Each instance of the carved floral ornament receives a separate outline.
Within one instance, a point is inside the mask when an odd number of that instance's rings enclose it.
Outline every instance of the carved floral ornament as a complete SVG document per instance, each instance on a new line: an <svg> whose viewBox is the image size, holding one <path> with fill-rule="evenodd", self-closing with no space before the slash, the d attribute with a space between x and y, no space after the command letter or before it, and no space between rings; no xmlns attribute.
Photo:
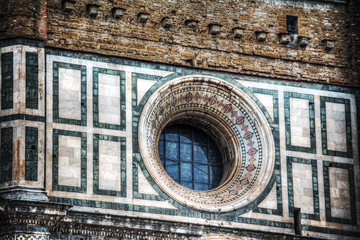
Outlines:
<svg viewBox="0 0 360 240"><path fill-rule="evenodd" d="M203 211L214 212L229 212L245 206L254 201L264 191L270 180L274 168L275 158L275 151L272 133L269 125L261 110L251 98L239 88L221 79L207 76L185 76L170 81L157 89L150 97L144 106L139 123L139 144L141 153L146 169L159 187L172 198L185 206ZM158 139L165 126L174 123L179 123L192 125L206 131L216 142L220 149L224 164L224 170L220 187L207 191L195 191L184 187L173 180L165 170L161 163L158 152Z"/></svg>

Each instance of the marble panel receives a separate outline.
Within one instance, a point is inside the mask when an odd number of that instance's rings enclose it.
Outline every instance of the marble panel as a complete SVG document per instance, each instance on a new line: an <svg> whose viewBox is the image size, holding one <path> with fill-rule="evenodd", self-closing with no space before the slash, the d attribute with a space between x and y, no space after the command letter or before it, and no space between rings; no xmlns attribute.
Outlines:
<svg viewBox="0 0 360 240"><path fill-rule="evenodd" d="M347 219L351 218L350 191L349 186L349 182L348 169L342 168L338 168L330 167L329 170L330 192L331 217L345 218Z"/></svg>
<svg viewBox="0 0 360 240"><path fill-rule="evenodd" d="M312 166L309 164L296 163L292 163L293 165L292 172L293 170L293 181L294 203L294 208L301 208L301 212L303 213L314 214L313 186L312 177Z"/></svg>
<svg viewBox="0 0 360 240"><path fill-rule="evenodd" d="M346 128L345 106L344 104L329 102L325 102L326 116L326 121L327 143L327 149L329 150L345 152L347 151Z"/></svg>
<svg viewBox="0 0 360 240"><path fill-rule="evenodd" d="M309 101L305 99L295 98L290 98L290 119L291 141L291 146L298 146L310 148L311 147L310 134L309 110Z"/></svg>
<svg viewBox="0 0 360 240"><path fill-rule="evenodd" d="M266 94L254 93L254 94L260 101L264 106L268 112L272 120L274 120L273 103L273 96L268 94Z"/></svg>
<svg viewBox="0 0 360 240"><path fill-rule="evenodd" d="M121 165L120 142L109 141L103 140L99 140L99 189L121 191Z"/></svg>
<svg viewBox="0 0 360 240"><path fill-rule="evenodd" d="M72 69L59 68L59 117L64 118L74 119L81 120L81 71Z"/></svg>
<svg viewBox="0 0 360 240"><path fill-rule="evenodd" d="M78 137L59 135L59 162L58 185L81 187L81 139L82 138Z"/></svg>
<svg viewBox="0 0 360 240"><path fill-rule="evenodd" d="M105 74L99 73L99 122L104 123L115 124L120 125L120 113L121 107L120 100L121 102L120 87L120 76Z"/></svg>

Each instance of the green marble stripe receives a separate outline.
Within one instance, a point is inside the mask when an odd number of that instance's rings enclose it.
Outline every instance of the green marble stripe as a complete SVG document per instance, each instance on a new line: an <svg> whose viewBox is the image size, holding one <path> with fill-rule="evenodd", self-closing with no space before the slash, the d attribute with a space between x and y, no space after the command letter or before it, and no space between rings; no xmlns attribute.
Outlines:
<svg viewBox="0 0 360 240"><path fill-rule="evenodd" d="M139 205L123 203L110 202L102 201L87 200L77 199L67 198L53 197L49 197L49 201L58 203L62 203L71 204L75 206L81 206L97 208L109 209L118 210L130 211L139 212L146 212L156 214L158 214L175 215L175 214L177 210L173 209L164 208L156 207L152 207Z"/></svg>
<svg viewBox="0 0 360 240"><path fill-rule="evenodd" d="M28 52L26 52L26 108L34 109L38 109L38 53Z"/></svg>
<svg viewBox="0 0 360 240"><path fill-rule="evenodd" d="M340 229L326 228L314 226L306 225L302 225L302 230L305 231L317 232L321 233L334 234L342 236L347 236L356 237L360 238L360 232L351 231L347 230Z"/></svg>
<svg viewBox="0 0 360 240"><path fill-rule="evenodd" d="M8 127L6 128L2 128L1 131L1 152L0 157L1 155L0 162L0 183L6 182L12 180L12 169L13 159L12 161L13 155L13 127Z"/></svg>
<svg viewBox="0 0 360 240"><path fill-rule="evenodd" d="M44 41L41 41L30 39L18 37L16 38L12 38L4 39L0 40L0 47L12 46L17 45L22 45L35 47L42 48L44 47Z"/></svg>
<svg viewBox="0 0 360 240"><path fill-rule="evenodd" d="M9 115L0 117L0 122L3 122L17 120L26 120L30 121L45 122L45 117L32 115L22 114L16 114L12 115Z"/></svg>
<svg viewBox="0 0 360 240"><path fill-rule="evenodd" d="M26 127L25 130L25 180L32 181L37 181L38 179L38 128L30 127Z"/></svg>
<svg viewBox="0 0 360 240"><path fill-rule="evenodd" d="M13 69L13 52L8 52L10 53L5 53L1 54L1 105L1 109L3 110L8 109L12 109L13 107L13 74L14 76Z"/></svg>

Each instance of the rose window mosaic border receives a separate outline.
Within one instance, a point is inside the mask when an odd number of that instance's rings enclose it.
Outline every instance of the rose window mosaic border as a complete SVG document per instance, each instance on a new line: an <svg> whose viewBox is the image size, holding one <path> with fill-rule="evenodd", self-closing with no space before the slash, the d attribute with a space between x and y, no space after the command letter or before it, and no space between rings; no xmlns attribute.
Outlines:
<svg viewBox="0 0 360 240"><path fill-rule="evenodd" d="M261 110L251 108L244 98L233 92L229 91L231 85L225 82L217 86L213 79L203 78L196 78L187 77L182 79L181 83L166 84L158 98L150 100L147 105L152 105L143 111L142 117L146 118L145 129L145 139L144 139L149 159L144 161L150 168L155 169L156 173L150 174L165 192L170 193L171 197L187 206L209 211L230 211L250 203L246 199L253 188L261 182L263 178L259 179L260 174L267 174L267 184L272 173L273 167L270 172L264 169L268 169L264 164L264 145L258 128L267 123L263 123L256 125L253 119L255 110L259 114ZM221 119L230 127L240 144L240 159L235 159L239 164L239 169L236 170L234 175L221 186L210 191L194 191L186 188L178 184L169 177L159 160L156 141L163 124L172 116L180 112L187 111L202 111L206 113L212 114ZM268 164L273 165L274 157L271 157L272 160ZM140 142L143 137L139 136ZM260 195L261 191L255 194ZM188 199L183 201L181 199Z"/></svg>

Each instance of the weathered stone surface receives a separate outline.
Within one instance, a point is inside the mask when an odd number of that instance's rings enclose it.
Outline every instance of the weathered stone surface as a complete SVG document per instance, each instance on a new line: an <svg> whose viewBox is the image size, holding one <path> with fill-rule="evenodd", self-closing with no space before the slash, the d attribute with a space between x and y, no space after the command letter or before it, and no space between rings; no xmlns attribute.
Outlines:
<svg viewBox="0 0 360 240"><path fill-rule="evenodd" d="M136 3L129 1L104 1L97 3L99 7L96 17L89 18L86 5L94 3L90 1L75 1L71 12L64 11L61 1L50 0L46 1L19 1L1 2L2 23L0 28L1 38L20 36L44 39L49 38L46 42L47 46L112 55L186 66L263 76L270 76L271 69L281 68L271 76L283 79L301 81L323 82L344 85L358 85L359 66L358 45L359 31L356 23L359 19L356 1L351 1L350 15L346 11L346 6L341 3L335 4L328 1L307 1L297 4L280 4L273 1L225 1L221 2L203 1L140 1ZM277 35L286 32L286 15L298 16L299 35L312 39L306 48L288 48L279 42ZM335 48L329 52L320 47L323 39L336 38ZM221 31L215 35L208 33L208 26L215 22L222 23ZM126 9L120 20L112 21L113 7ZM268 39L264 42L256 42L255 31L268 31ZM179 57L183 51L195 53L196 58L190 60ZM235 33L236 37L243 36L240 41L234 37L231 31L235 28L243 28L243 34ZM298 64L302 64L300 78L291 69ZM238 58L251 62L250 66L238 64ZM213 63L222 55L226 55L226 62ZM171 17L171 23L160 24L165 17ZM46 23L49 29L46 36ZM17 11L12 10L16 7Z"/></svg>

